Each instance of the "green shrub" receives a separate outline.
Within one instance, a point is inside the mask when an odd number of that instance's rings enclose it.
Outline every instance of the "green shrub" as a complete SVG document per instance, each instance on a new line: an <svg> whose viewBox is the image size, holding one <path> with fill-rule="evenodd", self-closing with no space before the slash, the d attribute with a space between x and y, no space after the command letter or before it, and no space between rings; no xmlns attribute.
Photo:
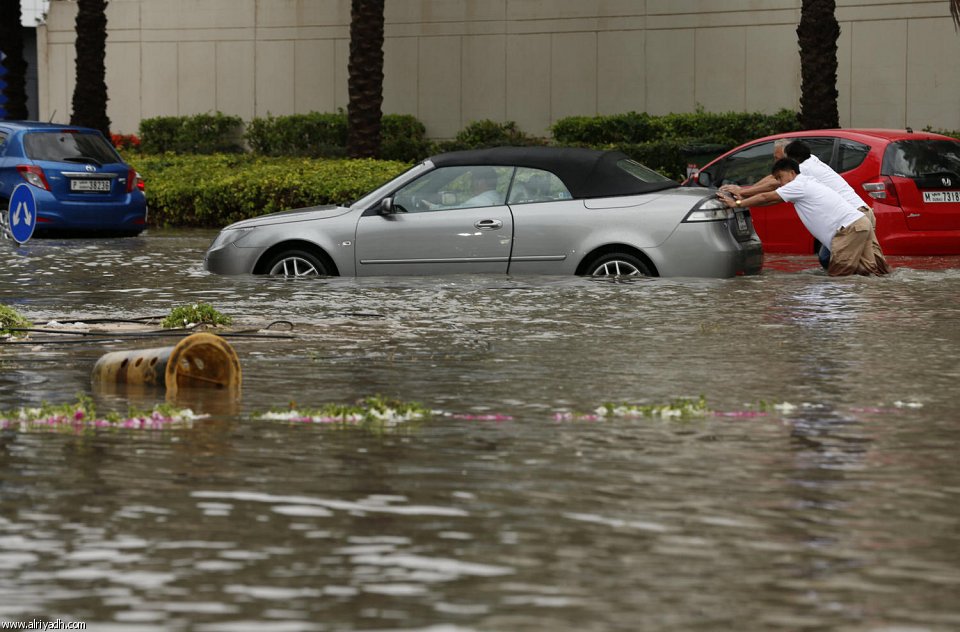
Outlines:
<svg viewBox="0 0 960 632"><path fill-rule="evenodd" d="M243 219L275 211L325 204L348 204L404 171L410 165L395 161L270 157L247 154L183 155L169 153L160 155L128 154L127 160L145 178L151 225L217 227Z"/></svg>
<svg viewBox="0 0 960 632"><path fill-rule="evenodd" d="M555 143L563 145L576 145L595 146L613 144L632 143L634 144L659 139L661 130L656 129L653 117L646 113L629 112L624 114L601 116L576 116L560 119L551 126L551 133Z"/></svg>
<svg viewBox="0 0 960 632"><path fill-rule="evenodd" d="M702 166L720 154L740 144L759 137L800 129L796 113L785 109L773 115L735 112L723 113L708 113L699 108L696 112L653 116L646 113L629 112L615 115L566 117L555 122L551 129L555 144L591 147L599 149L620 149L638 161L672 178L679 179L685 177L687 164L694 163Z"/></svg>
<svg viewBox="0 0 960 632"><path fill-rule="evenodd" d="M201 324L217 326L231 324L232 318L223 314L207 303L200 302L193 304L174 307L161 323L161 328L178 328L189 327Z"/></svg>
<svg viewBox="0 0 960 632"><path fill-rule="evenodd" d="M932 133L944 135L956 139L960 139L960 130L953 130L935 129L930 126L926 126L922 131Z"/></svg>
<svg viewBox="0 0 960 632"><path fill-rule="evenodd" d="M244 138L256 153L269 156L300 156L317 157L344 156L347 138L347 122L346 115L342 113L326 113L313 112L305 114L299 114L253 119L248 126Z"/></svg>
<svg viewBox="0 0 960 632"><path fill-rule="evenodd" d="M33 323L13 309L5 305L0 304L0 337L5 336L13 336L15 337L27 335L23 332L15 331L10 331L13 329L27 329L32 327Z"/></svg>
<svg viewBox="0 0 960 632"><path fill-rule="evenodd" d="M182 127L181 117L167 116L142 119L139 126L139 131L141 139L141 150L147 153L162 153L166 151L174 151L176 145L179 132Z"/></svg>
<svg viewBox="0 0 960 632"><path fill-rule="evenodd" d="M241 143L243 123L241 117L226 115L218 112L213 114L201 114L190 116L172 116L143 119L139 127L142 151L149 153L161 153L169 151L181 153L207 154L244 151Z"/></svg>
<svg viewBox="0 0 960 632"><path fill-rule="evenodd" d="M433 143L426 138L426 129L423 123L412 115L389 114L383 116L381 131L381 148L380 157L385 160L393 160L407 162L419 162L436 151Z"/></svg>
<svg viewBox="0 0 960 632"><path fill-rule="evenodd" d="M261 118L255 118L247 127L245 139L254 152L262 155L273 156L345 157L348 129L347 114L341 110L337 113L313 113ZM431 154L432 144L426 138L426 130L423 123L411 115L385 114L381 120L381 158L387 160L398 160L406 162L419 161Z"/></svg>
<svg viewBox="0 0 960 632"><path fill-rule="evenodd" d="M437 150L441 152L502 146L520 146L543 145L547 144L547 140L531 136L520 130L515 122L511 121L500 123L486 119L471 123L457 134L453 140L440 143Z"/></svg>

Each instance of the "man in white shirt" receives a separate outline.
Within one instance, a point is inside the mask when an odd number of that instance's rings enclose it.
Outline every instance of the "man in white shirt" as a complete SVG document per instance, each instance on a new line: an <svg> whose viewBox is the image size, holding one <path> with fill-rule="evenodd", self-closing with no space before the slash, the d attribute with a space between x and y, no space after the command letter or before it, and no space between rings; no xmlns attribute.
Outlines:
<svg viewBox="0 0 960 632"><path fill-rule="evenodd" d="M803 174L812 176L820 182L837 192L849 203L865 214L870 219L872 226L876 229L876 219L873 211L846 181L846 180L830 167L824 163L816 156L811 154L809 146L800 139L790 142L784 149L785 156L797 161ZM824 243L821 247L820 258L825 267L830 258L829 245Z"/></svg>
<svg viewBox="0 0 960 632"><path fill-rule="evenodd" d="M831 276L856 275L886 275L889 269L877 242L873 225L868 216L844 199L840 194L821 183L812 176L801 173L801 168L793 159L785 158L776 162L771 173L780 185L776 190L759 193L743 199L735 199L719 192L718 197L729 207L747 208L785 202L793 203L800 220L811 234L822 244L828 244L831 252L828 271Z"/></svg>
<svg viewBox="0 0 960 632"><path fill-rule="evenodd" d="M465 207L494 206L504 203L504 195L497 192L498 175L492 167L476 169L472 175L472 190L475 194L461 205Z"/></svg>
<svg viewBox="0 0 960 632"><path fill-rule="evenodd" d="M836 172L816 156L811 154L809 145L801 139L787 139L781 138L774 142L774 162L785 157L794 159L799 165L802 173L813 177L839 194L850 204L865 214L876 228L876 221L873 211L864 202L850 185ZM771 176L767 176L751 186L724 185L721 190L729 191L739 198L777 189L781 185ZM830 258L829 243L821 243L821 248L818 256L823 267L827 269Z"/></svg>
<svg viewBox="0 0 960 632"><path fill-rule="evenodd" d="M435 203L427 200L421 200L421 204L431 210L436 210L452 208L463 208L497 206L505 203L505 194L496 191L499 177L494 167L481 166L473 168L470 174L470 198L464 201L450 204Z"/></svg>

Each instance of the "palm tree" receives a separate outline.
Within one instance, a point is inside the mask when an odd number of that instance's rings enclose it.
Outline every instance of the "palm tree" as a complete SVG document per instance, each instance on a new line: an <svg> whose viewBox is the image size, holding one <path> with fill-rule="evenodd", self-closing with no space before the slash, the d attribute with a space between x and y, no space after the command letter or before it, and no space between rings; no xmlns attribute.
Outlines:
<svg viewBox="0 0 960 632"><path fill-rule="evenodd" d="M0 0L0 47L5 56L3 64L7 71L5 78L6 85L3 89L3 93L6 98L6 118L13 120L24 119L28 117L26 90L26 74L27 64L23 55L23 35L20 2L16 0Z"/></svg>
<svg viewBox="0 0 960 632"><path fill-rule="evenodd" d="M840 30L835 14L836 0L802 0L800 24L797 29L800 50L801 74L800 124L805 129L835 128L839 126L837 79L837 42Z"/></svg>
<svg viewBox="0 0 960 632"><path fill-rule="evenodd" d="M384 16L385 0L351 0L350 49L348 67L348 133L347 152L350 157L377 157L380 151L383 90L383 66Z"/></svg>
<svg viewBox="0 0 960 632"><path fill-rule="evenodd" d="M105 12L107 4L106 0L78 0L78 10L76 20L76 80L72 101L73 111L70 124L96 128L109 137L110 121L106 112L107 98L107 89L105 81L105 50L107 21Z"/></svg>

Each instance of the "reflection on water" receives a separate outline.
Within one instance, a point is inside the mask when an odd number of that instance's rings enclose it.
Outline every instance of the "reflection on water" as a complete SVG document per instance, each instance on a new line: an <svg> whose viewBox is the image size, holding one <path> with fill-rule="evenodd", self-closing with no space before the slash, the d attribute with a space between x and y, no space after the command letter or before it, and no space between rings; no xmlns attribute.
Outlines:
<svg viewBox="0 0 960 632"><path fill-rule="evenodd" d="M290 338L231 337L244 369L240 401L195 391L179 401L213 417L176 431L73 434L3 432L0 436L0 620L82 620L95 630L701 630L950 630L960 628L960 562L957 404L960 268L952 260L899 261L891 278L828 279L813 258L781 257L760 277L725 280L672 279L614 283L573 278L481 277L298 280L210 277L199 263L213 232L150 231L139 239L39 241L9 251L0 280L0 299L37 323L165 315L174 304L206 300L249 331L287 320ZM173 340L35 335L31 344L0 346L0 409L93 396L101 409L147 408L165 399L162 389L92 388L89 375L97 358L110 351L174 344ZM257 419L254 414L275 407L346 403L377 393L472 417L440 417L381 433ZM712 408L730 415L683 420L661 418L557 421L557 411L590 412L604 402L659 403L703 394Z"/></svg>

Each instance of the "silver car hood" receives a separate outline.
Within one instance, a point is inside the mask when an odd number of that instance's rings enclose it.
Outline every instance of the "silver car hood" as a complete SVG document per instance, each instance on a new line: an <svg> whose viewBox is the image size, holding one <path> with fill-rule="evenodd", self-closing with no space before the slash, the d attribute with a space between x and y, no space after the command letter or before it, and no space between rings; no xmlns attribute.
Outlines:
<svg viewBox="0 0 960 632"><path fill-rule="evenodd" d="M229 225L224 229L238 229L281 224L337 217L350 211L350 208L331 205L326 205L281 211L244 220Z"/></svg>

